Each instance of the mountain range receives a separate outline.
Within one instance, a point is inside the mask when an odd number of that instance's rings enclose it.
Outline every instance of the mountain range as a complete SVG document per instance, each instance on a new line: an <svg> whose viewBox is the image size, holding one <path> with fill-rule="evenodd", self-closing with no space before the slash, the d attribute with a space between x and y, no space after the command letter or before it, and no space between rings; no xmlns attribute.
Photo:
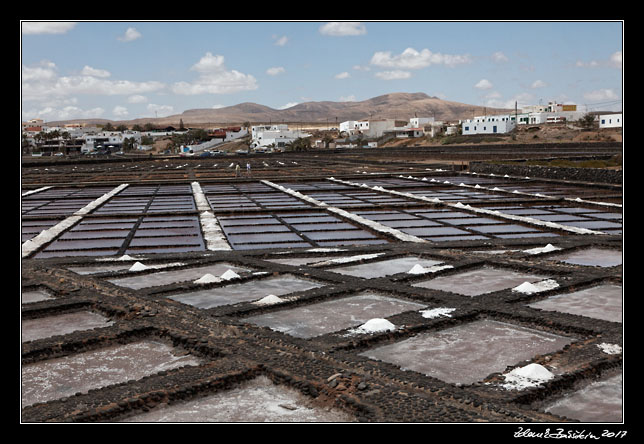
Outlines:
<svg viewBox="0 0 644 444"><path fill-rule="evenodd" d="M420 93L390 93L362 101L348 101L336 102L330 101L306 102L284 109L275 109L264 105L248 102L226 107L207 109L189 109L180 114L155 118L142 118L124 121L109 121L115 124L132 125L150 123L157 125L178 125L181 120L187 126L211 123L216 124L271 123L325 123L336 126L341 122L349 120L376 119L390 119L407 120L412 117L434 117L436 121L450 121L464 119L483 114L514 112L514 109L488 108L481 106L448 101ZM81 120L67 121L64 123L79 122L107 123L106 119L85 119ZM50 125L63 122L49 122Z"/></svg>

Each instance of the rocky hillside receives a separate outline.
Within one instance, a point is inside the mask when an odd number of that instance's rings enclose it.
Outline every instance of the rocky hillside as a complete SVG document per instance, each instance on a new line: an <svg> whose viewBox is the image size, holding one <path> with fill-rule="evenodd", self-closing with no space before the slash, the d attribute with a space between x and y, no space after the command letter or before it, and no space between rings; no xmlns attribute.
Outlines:
<svg viewBox="0 0 644 444"><path fill-rule="evenodd" d="M388 118L407 120L412 117L432 117L440 121L459 120L483 114L509 112L515 110L486 108L479 106L443 100L423 93L391 93L362 101L346 102L337 102L327 101L302 103L286 109L280 110L254 103L243 103L232 106L215 109L189 109L180 114L159 118L150 118L111 122L115 124L123 124L127 125L151 123L159 125L178 125L181 119L186 126L210 123L217 124L238 124L246 122L255 123L282 122L286 123L297 122L326 122L333 124L349 120Z"/></svg>

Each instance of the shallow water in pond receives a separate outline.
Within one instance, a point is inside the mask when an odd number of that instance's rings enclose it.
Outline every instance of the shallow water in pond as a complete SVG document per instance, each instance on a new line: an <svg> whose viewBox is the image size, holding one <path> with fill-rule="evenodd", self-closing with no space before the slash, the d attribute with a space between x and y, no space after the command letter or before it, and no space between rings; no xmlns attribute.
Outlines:
<svg viewBox="0 0 644 444"><path fill-rule="evenodd" d="M295 337L308 338L358 326L374 318L385 318L406 311L423 309L425 305L367 292L366 293L354 296L300 307L256 316L244 320L248 322L280 331Z"/></svg>
<svg viewBox="0 0 644 444"><path fill-rule="evenodd" d="M186 354L177 355L173 348L164 343L153 340L144 340L139 342L122 345L115 345L91 351L48 360L22 366L22 406L71 396L78 392L85 393L89 390L127 381L139 379L145 376L186 365L199 365L200 359Z"/></svg>
<svg viewBox="0 0 644 444"><path fill-rule="evenodd" d="M405 340L366 351L360 354L369 358L395 364L406 370L413 370L446 382L468 384L480 381L492 373L505 371L506 367L532 358L537 355L547 354L561 349L573 341L569 338L500 322L489 320L482 320L436 332L423 333Z"/></svg>
<svg viewBox="0 0 644 444"><path fill-rule="evenodd" d="M279 422L349 422L354 420L349 414L337 409L324 408L313 405L310 399L290 387L275 384L263 375L241 384L237 387L187 401L169 405L160 406L150 411L127 418L121 422Z"/></svg>

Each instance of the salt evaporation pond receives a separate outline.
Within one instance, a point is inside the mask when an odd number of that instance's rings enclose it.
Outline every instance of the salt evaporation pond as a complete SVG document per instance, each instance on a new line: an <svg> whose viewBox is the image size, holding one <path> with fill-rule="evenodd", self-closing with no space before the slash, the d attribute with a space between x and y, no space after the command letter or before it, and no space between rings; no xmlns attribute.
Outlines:
<svg viewBox="0 0 644 444"><path fill-rule="evenodd" d="M623 378L621 374L612 377L604 381L595 382L580 390L565 397L550 405L546 409L547 412L584 422L621 422L623 418L622 396L623 386L622 387Z"/></svg>
<svg viewBox="0 0 644 444"><path fill-rule="evenodd" d="M556 335L492 320L482 320L436 332L422 333L402 341L368 350L360 354L373 359L388 362L399 366L404 370L412 370L451 383L470 384L481 380L492 373L504 371L508 365L515 365L521 361L530 359L537 355L547 354L558 350L572 342L571 338Z"/></svg>
<svg viewBox="0 0 644 444"><path fill-rule="evenodd" d="M348 414L338 409L323 408L313 405L307 397L289 387L274 384L266 376L260 376L252 380L241 384L237 387L187 401L158 407L150 411L126 418L123 422L282 422L349 422L354 419Z"/></svg>
<svg viewBox="0 0 644 444"><path fill-rule="evenodd" d="M357 326L375 318L383 318L406 311L422 309L425 305L372 293L367 292L353 296L300 307L289 310L283 310L251 317L244 320L256 325L270 328L299 338L309 338Z"/></svg>
<svg viewBox="0 0 644 444"><path fill-rule="evenodd" d="M21 325L21 333L23 342L46 338L56 335L63 335L77 331L109 326L113 324L109 319L97 313L83 311L81 312L74 312L40 318L22 320Z"/></svg>
<svg viewBox="0 0 644 444"><path fill-rule="evenodd" d="M111 346L96 350L38 362L22 366L22 407L38 403L70 396L79 392L84 393L90 390L141 378L145 376L187 365L198 365L202 362L197 358L187 354L178 355L173 348L164 343L152 339L128 344Z"/></svg>

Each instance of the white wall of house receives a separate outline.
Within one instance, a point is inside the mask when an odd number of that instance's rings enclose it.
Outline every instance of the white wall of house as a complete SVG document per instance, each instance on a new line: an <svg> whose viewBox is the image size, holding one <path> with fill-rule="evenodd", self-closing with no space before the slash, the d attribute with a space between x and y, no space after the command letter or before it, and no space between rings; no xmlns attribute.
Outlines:
<svg viewBox="0 0 644 444"><path fill-rule="evenodd" d="M224 141L226 142L240 138L245 136L248 134L248 130L245 128L243 128L239 130L241 131L226 131L225 133L225 137Z"/></svg>
<svg viewBox="0 0 644 444"><path fill-rule="evenodd" d="M430 125L430 124L434 123L434 118L420 117L413 117L415 118L410 118L409 122L409 126L412 128L421 128L426 125Z"/></svg>
<svg viewBox="0 0 644 444"><path fill-rule="evenodd" d="M356 121L344 121L346 122L341 122L339 126L339 131L341 132L345 132L349 134L351 134L355 132L357 127L358 122Z"/></svg>
<svg viewBox="0 0 644 444"><path fill-rule="evenodd" d="M622 112L617 114L613 114L601 115L599 117L599 128L611 128L622 127Z"/></svg>
<svg viewBox="0 0 644 444"><path fill-rule="evenodd" d="M487 134L503 134L508 132L515 128L516 124L513 116L507 115L500 115L496 116L479 116L463 121L462 126L462 135Z"/></svg>
<svg viewBox="0 0 644 444"><path fill-rule="evenodd" d="M296 130L288 130L288 125L275 125L275 126L262 127L252 127L252 133L251 148L263 147L267 147L273 144L277 147L283 147L287 144L292 142L299 138L311 137L311 134Z"/></svg>
<svg viewBox="0 0 644 444"><path fill-rule="evenodd" d="M365 129L361 129L362 133L367 137L375 138L380 137L387 131L391 131L395 129L395 120L391 119L385 119L381 120L376 120L368 121Z"/></svg>
<svg viewBox="0 0 644 444"><path fill-rule="evenodd" d="M251 127L251 137L253 140L259 138L259 134L264 132L273 131L288 131L288 125L284 124L276 124L274 125L260 125Z"/></svg>

